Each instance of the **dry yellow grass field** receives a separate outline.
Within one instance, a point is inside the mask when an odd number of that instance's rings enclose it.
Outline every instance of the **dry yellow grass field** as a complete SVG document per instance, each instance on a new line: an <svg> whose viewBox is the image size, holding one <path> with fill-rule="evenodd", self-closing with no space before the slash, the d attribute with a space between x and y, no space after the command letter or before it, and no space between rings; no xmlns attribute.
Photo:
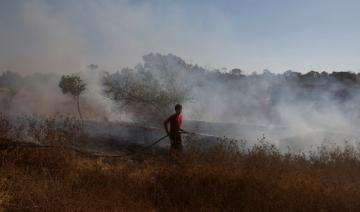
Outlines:
<svg viewBox="0 0 360 212"><path fill-rule="evenodd" d="M4 211L360 211L360 155L357 150L349 146L344 149L328 150L324 148L308 155L282 155L271 145L262 142L250 149L245 149L232 142L225 142L209 149L202 150L195 145L188 144L186 153L171 161L167 155L157 155L145 154L140 157L126 158L103 158L80 153L61 146L42 148L24 145L2 137L0 147L0 208ZM55 138L48 135L48 139Z"/></svg>

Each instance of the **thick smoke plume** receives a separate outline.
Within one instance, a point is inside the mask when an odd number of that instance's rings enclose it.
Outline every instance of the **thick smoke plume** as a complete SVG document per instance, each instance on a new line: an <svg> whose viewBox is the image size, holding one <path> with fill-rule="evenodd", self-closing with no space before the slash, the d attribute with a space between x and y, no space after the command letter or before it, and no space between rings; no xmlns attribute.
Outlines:
<svg viewBox="0 0 360 212"><path fill-rule="evenodd" d="M165 55L151 53L143 57L143 62L132 68L125 68L120 71L100 71L96 65L89 66L89 70L78 73L87 84L87 89L81 99L85 118L88 120L141 122L146 125L161 126L161 121L170 114L175 103L182 103L184 107L185 126L202 132L248 140L251 144L264 135L268 141L276 144L284 149L288 145L296 150L307 148L324 143L333 143L342 144L346 141L354 144L358 143L358 134L355 127L359 125L359 75L347 72L319 73L314 71L304 74L288 71L282 74L275 74L265 69L261 74L244 75L240 69L234 69L229 72L222 72L218 70L208 70L200 66L187 63L173 54ZM17 114L21 113L46 115L63 114L76 114L76 109L70 99L62 94L57 86L61 75L53 74L34 74L26 76L19 75L14 72L8 71L3 73L0 79L1 93L1 112L8 114Z"/></svg>

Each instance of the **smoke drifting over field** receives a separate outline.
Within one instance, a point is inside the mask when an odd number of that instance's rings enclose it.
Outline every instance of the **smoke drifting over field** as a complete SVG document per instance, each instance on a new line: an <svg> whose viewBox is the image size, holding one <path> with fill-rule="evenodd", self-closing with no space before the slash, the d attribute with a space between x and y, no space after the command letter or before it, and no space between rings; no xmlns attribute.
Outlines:
<svg viewBox="0 0 360 212"><path fill-rule="evenodd" d="M221 61L215 60L222 54L226 53L225 48L231 45L222 43L223 49L219 49L215 41L219 39L228 40L231 29L222 18L221 14L215 13L203 18L198 17L196 22L188 13L191 8L182 8L178 3L171 1L166 2L160 1L129 1L125 0L117 1L109 0L100 2L95 0L85 1L68 1L38 0L16 1L2 1L0 9L0 25L1 29L0 46L0 68L14 70L23 74L39 72L46 73L69 73L79 70L84 70L87 64L95 63L106 69L111 70L127 66L134 66L144 53L155 51L166 52L174 52L200 61L208 65L217 66L225 65L225 58ZM203 26L203 22L211 22L211 27ZM194 39L194 36L203 38L200 40ZM206 30L208 36L202 37Z"/></svg>
<svg viewBox="0 0 360 212"><path fill-rule="evenodd" d="M268 141L277 144L283 149L288 145L295 149L309 148L311 145L316 146L324 142L342 144L346 141L355 144L359 141L356 127L359 123L359 80L358 75L346 72L332 73L333 74L313 72L302 74L290 71L280 74L274 74L266 70L261 74L243 75L240 69L234 69L229 72L221 72L217 70L208 70L197 65L189 64L175 55L148 54L143 57L144 61L132 69L126 68L117 72L100 71L95 65L89 66L89 70L78 73L87 84L87 89L81 99L83 112L86 119L90 120L113 121L129 121L142 122L147 125L161 126L161 121L171 112L173 103L180 102L184 104L184 119L189 121L184 125L190 129L205 133L244 139L253 142L264 135ZM60 114L64 115L69 114L76 115L76 109L71 98L61 94L57 84L61 75L51 74L35 74L22 77L13 72L5 72L1 77L1 112L8 114L18 113L51 115ZM109 85L113 86L113 91L109 93ZM124 90L119 93L119 89L130 89Z"/></svg>

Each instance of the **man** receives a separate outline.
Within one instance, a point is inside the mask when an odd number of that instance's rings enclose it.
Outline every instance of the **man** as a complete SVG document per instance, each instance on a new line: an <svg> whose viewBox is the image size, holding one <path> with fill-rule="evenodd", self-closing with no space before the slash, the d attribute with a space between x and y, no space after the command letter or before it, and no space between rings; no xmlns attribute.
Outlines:
<svg viewBox="0 0 360 212"><path fill-rule="evenodd" d="M171 151L172 153L177 152L181 152L182 150L182 144L181 133L187 133L181 128L182 120L182 114L181 116L182 109L182 105L178 104L175 107L175 113L165 120L164 125L165 130L170 139L171 143ZM170 130L168 127L169 123L170 125Z"/></svg>

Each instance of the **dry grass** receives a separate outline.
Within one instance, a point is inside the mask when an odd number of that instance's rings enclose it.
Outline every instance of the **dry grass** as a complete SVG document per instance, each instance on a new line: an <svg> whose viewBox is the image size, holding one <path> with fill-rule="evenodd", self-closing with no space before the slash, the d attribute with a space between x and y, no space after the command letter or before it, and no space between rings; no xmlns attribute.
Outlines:
<svg viewBox="0 0 360 212"><path fill-rule="evenodd" d="M247 151L233 143L222 144L205 151L201 150L194 145L189 145L187 152L177 158L177 162L170 162L166 156L149 156L143 161L91 157L63 148L30 148L15 144L9 139L2 137L0 145L0 208L5 211L162 211L287 211L360 211L360 160L358 151L352 148L330 150L322 149L306 157L302 155L282 155L271 145L262 143Z"/></svg>

